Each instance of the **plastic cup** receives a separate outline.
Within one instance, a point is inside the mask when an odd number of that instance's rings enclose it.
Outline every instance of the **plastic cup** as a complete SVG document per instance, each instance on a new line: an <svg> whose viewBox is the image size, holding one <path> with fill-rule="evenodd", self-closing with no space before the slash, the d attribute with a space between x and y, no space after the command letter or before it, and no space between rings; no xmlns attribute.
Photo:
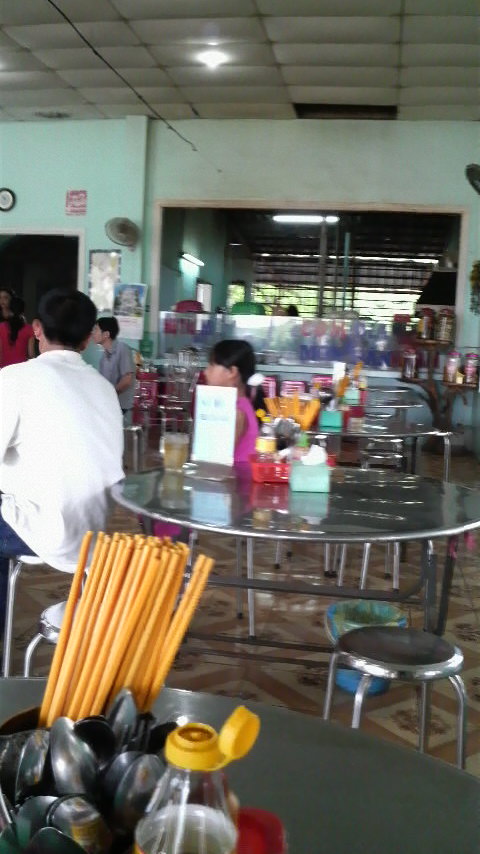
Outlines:
<svg viewBox="0 0 480 854"><path fill-rule="evenodd" d="M189 435L184 433L175 433L173 432L164 434L163 443L163 452L164 466L166 470L179 471L188 462L189 454Z"/></svg>

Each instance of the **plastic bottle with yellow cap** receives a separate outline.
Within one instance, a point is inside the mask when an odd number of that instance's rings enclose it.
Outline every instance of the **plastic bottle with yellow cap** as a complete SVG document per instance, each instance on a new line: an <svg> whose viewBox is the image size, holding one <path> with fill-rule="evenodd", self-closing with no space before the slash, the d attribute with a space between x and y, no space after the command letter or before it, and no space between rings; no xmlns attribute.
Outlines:
<svg viewBox="0 0 480 854"><path fill-rule="evenodd" d="M237 830L228 799L223 768L232 761L242 758L249 752L256 740L260 725L259 717L240 705L231 715L218 733L209 725L198 723L189 723L169 733L165 747L167 769L157 786L148 807L146 816L138 823L135 833L135 854L234 854L237 842Z"/></svg>

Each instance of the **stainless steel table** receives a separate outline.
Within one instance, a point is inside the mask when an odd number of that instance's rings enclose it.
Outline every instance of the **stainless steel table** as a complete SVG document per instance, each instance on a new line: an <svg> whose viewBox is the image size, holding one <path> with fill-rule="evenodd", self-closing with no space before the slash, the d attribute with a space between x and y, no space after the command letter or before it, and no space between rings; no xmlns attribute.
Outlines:
<svg viewBox="0 0 480 854"><path fill-rule="evenodd" d="M218 586L245 587L253 598L253 590L333 596L332 587L293 580L261 580L253 578L253 541L258 538L292 541L313 541L323 543L361 543L422 541L422 560L416 583L409 590L388 592L383 590L336 587L334 596L400 601L410 598L424 588L425 627L443 634L454 567L458 535L480 526L480 491L434 479L382 470L333 468L330 493L291 493L287 484L275 488L274 508L266 511L261 497L269 497L270 487L253 485L249 465L236 466L233 478L221 482L177 476L172 490L172 479L159 470L130 475L111 489L115 501L134 512L150 519L169 522L191 529L247 538L247 578L213 576L210 581ZM436 606L436 561L431 541L441 537L448 537L439 609Z"/></svg>
<svg viewBox="0 0 480 854"><path fill-rule="evenodd" d="M406 443L411 443L410 473L414 474L416 469L416 459L417 443L419 439L431 437L442 438L444 443L443 480L449 481L451 454L451 440L452 432L431 427L420 424L407 424L403 421L394 418L388 419L383 419L375 415L369 417L367 413L362 429L333 429L326 428L310 431L310 435L320 438L331 436L338 436L343 438L362 439L377 439L382 440L399 439Z"/></svg>
<svg viewBox="0 0 480 854"><path fill-rule="evenodd" d="M427 854L477 854L480 849L480 784L477 779L442 762L317 718L249 702L248 707L259 714L262 724L258 741L250 755L227 769L230 784L244 806L255 806L275 812L286 826L290 854ZM181 717L210 724L218 728L239 701L218 696L164 688L153 710L161 720L177 720ZM5 718L24 708L39 704L44 688L43 680L0 680L0 718Z"/></svg>

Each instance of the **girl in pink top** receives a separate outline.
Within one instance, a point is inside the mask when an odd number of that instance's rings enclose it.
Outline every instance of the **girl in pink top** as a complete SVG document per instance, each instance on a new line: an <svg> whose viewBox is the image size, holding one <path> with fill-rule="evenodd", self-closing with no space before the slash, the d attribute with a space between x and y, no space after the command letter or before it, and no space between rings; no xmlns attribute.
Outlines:
<svg viewBox="0 0 480 854"><path fill-rule="evenodd" d="M24 302L20 297L12 296L5 321L0 324L0 368L13 364L21 363L34 356L34 337L32 325L26 323L23 315L24 309Z"/></svg>
<svg viewBox="0 0 480 854"><path fill-rule="evenodd" d="M259 432L258 423L250 394L249 381L255 373L255 354L250 344L245 341L232 339L219 342L214 346L210 356L210 362L205 371L206 380L208 385L228 387L235 387L237 391L237 410L234 457L234 463L248 462L249 456L255 452L255 442Z"/></svg>

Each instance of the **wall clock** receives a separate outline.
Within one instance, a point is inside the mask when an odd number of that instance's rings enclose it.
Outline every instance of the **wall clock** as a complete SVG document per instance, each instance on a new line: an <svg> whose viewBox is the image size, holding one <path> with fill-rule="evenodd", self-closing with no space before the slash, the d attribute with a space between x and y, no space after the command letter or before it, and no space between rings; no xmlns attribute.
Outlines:
<svg viewBox="0 0 480 854"><path fill-rule="evenodd" d="M15 194L13 191L7 188L0 188L0 211L8 211L12 209L15 204L16 199Z"/></svg>

